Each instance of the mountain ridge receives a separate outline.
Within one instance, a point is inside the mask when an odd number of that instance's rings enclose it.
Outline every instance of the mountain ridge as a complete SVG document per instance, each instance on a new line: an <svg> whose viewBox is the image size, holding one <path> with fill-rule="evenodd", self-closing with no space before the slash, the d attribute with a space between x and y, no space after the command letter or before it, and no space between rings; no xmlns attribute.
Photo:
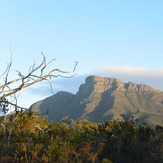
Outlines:
<svg viewBox="0 0 163 163"><path fill-rule="evenodd" d="M32 110L36 111L40 111L41 113L45 113L48 108L50 114L46 115L50 118L49 119L55 122L59 122L62 117L67 116L76 120L80 120L85 119L91 122L101 122L113 119L119 119L121 114L127 115L125 117L133 116L138 119L140 123L147 123L152 126L157 125L163 125L162 115L163 117L163 92L156 89L152 87L147 85L130 82L126 83L118 79L114 78L94 76L90 76L85 79L85 83L81 84L79 88L79 91L75 94L70 93L61 91L47 98L32 105Z"/></svg>

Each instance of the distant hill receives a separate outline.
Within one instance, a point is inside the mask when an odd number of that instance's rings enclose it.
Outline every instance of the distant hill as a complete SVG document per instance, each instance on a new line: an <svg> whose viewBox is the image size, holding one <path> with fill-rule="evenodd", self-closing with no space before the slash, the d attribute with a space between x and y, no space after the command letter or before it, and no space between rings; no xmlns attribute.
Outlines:
<svg viewBox="0 0 163 163"><path fill-rule="evenodd" d="M80 120L85 119L91 122L102 122L114 119L119 119L121 114L124 114L126 118L129 117L134 116L135 119L138 119L139 123L146 123L151 126L159 125L163 125L163 92L156 89L150 86L142 84L138 84L131 82L125 83L117 79L113 78L106 78L95 76L90 76L86 78L85 83L80 86L79 90L76 95L66 92L59 92L54 95L33 104L31 108L35 111L39 111L42 113L48 113L47 115L49 119L55 122L60 122L61 118L68 116L75 120Z"/></svg>

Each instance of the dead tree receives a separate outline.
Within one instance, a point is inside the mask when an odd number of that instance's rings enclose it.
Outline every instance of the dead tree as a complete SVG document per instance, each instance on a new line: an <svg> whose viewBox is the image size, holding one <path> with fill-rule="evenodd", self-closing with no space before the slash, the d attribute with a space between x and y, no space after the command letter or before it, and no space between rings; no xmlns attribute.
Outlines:
<svg viewBox="0 0 163 163"><path fill-rule="evenodd" d="M45 70L51 62L55 60L54 59L49 61L47 63L46 58L42 52L43 59L42 61L38 66L34 61L34 65L30 66L29 70L27 74L23 74L19 71L17 71L18 74L18 78L13 80L8 80L11 69L12 63L12 51L11 53L11 57L10 61L5 70L1 75L0 73L0 112L3 113L3 116L0 116L1 120L0 127L2 128L4 136L3 137L3 144L6 146L10 144L10 139L14 125L13 122L17 120L17 113L14 118L10 123L10 120L7 114L9 110L9 105L13 106L16 113L18 112L18 108L19 109L23 110L27 108L18 107L17 103L17 99L15 94L23 89L24 89L42 81L48 81L52 91L52 87L51 82L52 78L61 77L65 78L66 77L71 77L74 75L68 76L64 75L67 74L72 73L76 70L77 62L76 61L72 71L63 71L59 69L53 69L49 71ZM14 97L16 102L16 104L15 104L8 100L8 97ZM49 131L45 131L38 126L35 126L39 129L44 133ZM11 123L11 128L7 128L7 124Z"/></svg>
<svg viewBox="0 0 163 163"><path fill-rule="evenodd" d="M54 61L54 59L49 61L48 63L46 60L46 58L42 52L43 59L42 62L38 65L37 66L35 62L32 66L31 65L28 72L26 75L21 73L20 71L17 71L19 77L16 79L9 81L8 80L9 75L12 64L12 56L10 62L7 66L6 70L0 75L0 81L3 80L1 83L3 82L2 86L1 84L0 87L0 107L1 111L6 114L8 110L7 111L8 104L13 104L9 102L8 103L7 97L10 97L23 89L31 86L42 81L46 81L45 80L49 82L52 91L52 87L51 82L52 78L61 77L65 78L66 77L71 77L74 75L70 76L66 76L63 74L69 74L74 72L76 68L77 64L77 62L76 61L72 71L63 71L57 68L58 69L53 69L45 73L45 69L47 68L50 63Z"/></svg>

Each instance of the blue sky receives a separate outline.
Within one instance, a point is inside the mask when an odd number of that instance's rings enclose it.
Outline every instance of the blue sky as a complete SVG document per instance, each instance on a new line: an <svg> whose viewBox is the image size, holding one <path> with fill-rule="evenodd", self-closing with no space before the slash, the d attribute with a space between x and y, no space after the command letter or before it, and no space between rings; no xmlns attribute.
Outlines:
<svg viewBox="0 0 163 163"><path fill-rule="evenodd" d="M51 67L58 68L65 70L71 70L75 61L79 62L76 72L79 76L78 80L72 78L69 82L66 78L53 82L55 91L64 90L75 92L80 84L84 81L85 76L92 74L101 76L116 77L126 82L131 81L148 84L157 88L163 90L163 14L163 0L138 0L134 1L130 0L57 0L25 0L21 1L15 0L0 0L0 62L1 66L0 71L1 73L9 59L10 53L10 49L14 50L13 59L13 67L11 73L11 78L16 76L15 69L25 73L33 62L34 58L38 64L42 60L41 52L43 52L48 60L56 58ZM41 92L41 87L47 88L45 83L41 83L37 86L22 92L20 95L20 104L30 105L33 102L50 95L48 88ZM70 87L70 83L78 81L76 85ZM29 97L29 102L25 103L23 99Z"/></svg>

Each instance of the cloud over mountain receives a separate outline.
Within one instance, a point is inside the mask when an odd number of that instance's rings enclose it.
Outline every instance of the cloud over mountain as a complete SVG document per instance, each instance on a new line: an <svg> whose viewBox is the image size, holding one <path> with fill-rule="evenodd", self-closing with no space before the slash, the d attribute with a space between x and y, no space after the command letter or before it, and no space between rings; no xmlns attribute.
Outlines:
<svg viewBox="0 0 163 163"><path fill-rule="evenodd" d="M52 81L53 91L55 94L59 91L65 91L70 92L74 94L78 91L79 86L85 81L85 78L91 75L95 75L105 77L110 77L117 78L125 82L127 82L132 81L137 83L150 85L155 88L160 90L163 91L163 69L149 70L151 69L132 67L134 66L113 66L109 65L103 67L96 70L94 70L94 72L83 75L77 75L71 78L58 78ZM32 103L39 100L44 99L44 98L52 95L52 93L48 82L42 82L28 89L26 93L29 97L39 97L34 101L34 98L32 98L30 103ZM21 106L24 106L24 102L22 102Z"/></svg>
<svg viewBox="0 0 163 163"><path fill-rule="evenodd" d="M78 88L84 81L87 76L93 75L97 75L105 77L109 77L118 78L123 81L126 82L131 81L139 83L142 83L153 86L154 87L163 91L163 69L153 70L142 68L138 68L130 66L106 66L96 70L92 73L87 74L83 75L77 75L71 78L60 78L53 80L52 84L54 93L58 92L59 91L67 91L75 94L78 90ZM30 89L31 93L40 94L49 95L52 93L51 92L49 84L50 83L44 82L37 86Z"/></svg>
<svg viewBox="0 0 163 163"><path fill-rule="evenodd" d="M118 78L126 82L131 81L137 82L140 83L144 83L152 86L163 91L163 69L158 69L154 70L143 68L139 68L131 66L113 66L107 65L109 66L105 66L97 70L98 74L102 75L103 76L109 76Z"/></svg>
<svg viewBox="0 0 163 163"><path fill-rule="evenodd" d="M154 77L162 77L163 79L163 69L159 69L153 70L142 68L138 68L130 66L105 66L99 70L101 71L99 72L106 73L111 73L120 74L132 76L139 76Z"/></svg>

